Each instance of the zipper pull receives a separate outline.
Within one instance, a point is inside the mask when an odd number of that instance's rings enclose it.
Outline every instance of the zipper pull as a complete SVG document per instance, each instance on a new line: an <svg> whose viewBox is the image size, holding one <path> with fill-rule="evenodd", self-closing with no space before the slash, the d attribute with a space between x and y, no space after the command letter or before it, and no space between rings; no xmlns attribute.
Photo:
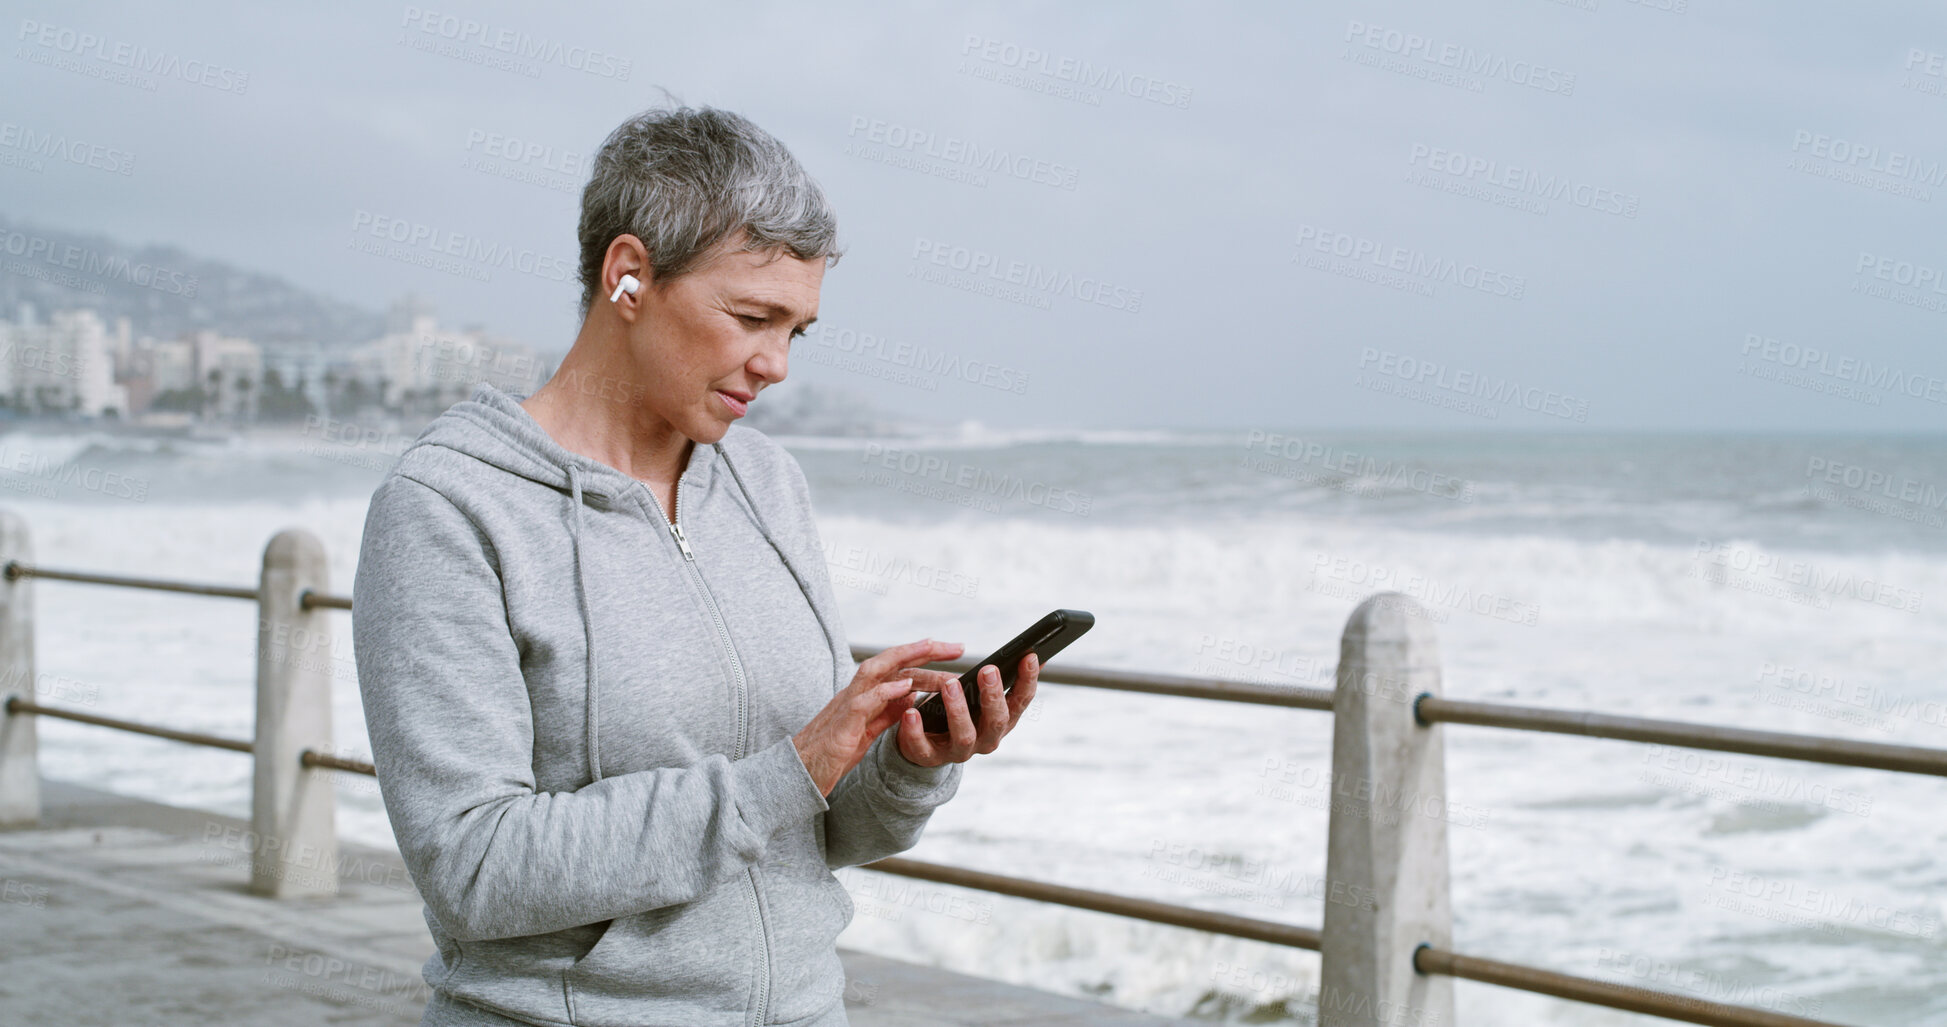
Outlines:
<svg viewBox="0 0 1947 1027"><path fill-rule="evenodd" d="M671 521L670 530L686 560L694 561L694 555L679 524Z"/></svg>

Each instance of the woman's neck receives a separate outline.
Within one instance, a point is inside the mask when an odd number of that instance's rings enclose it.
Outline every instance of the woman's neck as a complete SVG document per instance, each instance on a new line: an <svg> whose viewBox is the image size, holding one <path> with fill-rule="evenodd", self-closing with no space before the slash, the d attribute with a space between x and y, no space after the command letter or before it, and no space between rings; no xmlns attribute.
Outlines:
<svg viewBox="0 0 1947 1027"><path fill-rule="evenodd" d="M519 404L560 446L653 485L671 486L687 467L695 442L679 433L672 425L640 405L609 396L589 384L607 380L629 380L578 365L572 351L551 379Z"/></svg>

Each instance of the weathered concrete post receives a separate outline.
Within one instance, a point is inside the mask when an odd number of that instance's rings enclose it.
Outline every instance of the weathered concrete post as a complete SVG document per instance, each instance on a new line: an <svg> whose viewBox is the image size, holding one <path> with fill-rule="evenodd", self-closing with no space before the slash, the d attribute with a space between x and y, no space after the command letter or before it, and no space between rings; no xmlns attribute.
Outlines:
<svg viewBox="0 0 1947 1027"><path fill-rule="evenodd" d="M38 822L41 810L37 753L36 716L22 714L0 716L0 826L32 826ZM0 574L0 709L14 695L31 702L35 699L34 628L31 577ZM31 544L26 520L12 510L0 510L0 569L11 561L32 564Z"/></svg>
<svg viewBox="0 0 1947 1027"><path fill-rule="evenodd" d="M1420 726L1413 713L1416 696L1441 692L1437 639L1424 609L1409 596L1381 592L1366 599L1351 615L1343 634L1334 701L1333 761L1319 1007L1321 1027L1437 1027L1454 1023L1452 978L1419 974L1413 967L1413 951L1423 943L1450 949L1451 919L1443 744L1439 726Z"/></svg>
<svg viewBox="0 0 1947 1027"><path fill-rule="evenodd" d="M307 590L325 592L328 572L323 544L307 530L286 529L275 536L265 550L260 585L254 784L252 811L252 892L280 898L331 896L338 892L334 781L329 770L303 767L299 759L306 748L328 753L332 745L330 641L326 609L301 609L300 596Z"/></svg>

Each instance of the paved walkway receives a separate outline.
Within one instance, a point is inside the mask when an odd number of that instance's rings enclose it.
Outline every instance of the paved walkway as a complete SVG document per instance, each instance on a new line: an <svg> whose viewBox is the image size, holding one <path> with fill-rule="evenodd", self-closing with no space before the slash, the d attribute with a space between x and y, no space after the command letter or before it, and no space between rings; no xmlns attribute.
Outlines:
<svg viewBox="0 0 1947 1027"><path fill-rule="evenodd" d="M86 1027L234 1024L256 1027L412 1027L428 995L419 970L432 948L417 898L396 852L346 845L338 899L277 903L246 892L249 869L243 821L54 782L43 782L45 815L39 828L0 832L0 967L0 1023ZM847 1009L854 1027L1161 1027L1184 1023L841 949L848 976Z"/></svg>

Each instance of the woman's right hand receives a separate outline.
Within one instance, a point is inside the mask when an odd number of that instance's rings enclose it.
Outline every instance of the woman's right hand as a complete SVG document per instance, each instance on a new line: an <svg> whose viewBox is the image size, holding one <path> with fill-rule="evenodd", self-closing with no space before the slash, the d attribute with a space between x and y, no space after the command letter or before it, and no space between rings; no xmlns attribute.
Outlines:
<svg viewBox="0 0 1947 1027"><path fill-rule="evenodd" d="M940 691L959 675L948 671L931 670L916 665L958 658L964 650L964 645L926 639L888 648L861 662L852 683L833 697L793 738L801 759L823 795L829 795L838 782L862 759L875 738L889 727L898 724L905 710L911 707L913 691Z"/></svg>

